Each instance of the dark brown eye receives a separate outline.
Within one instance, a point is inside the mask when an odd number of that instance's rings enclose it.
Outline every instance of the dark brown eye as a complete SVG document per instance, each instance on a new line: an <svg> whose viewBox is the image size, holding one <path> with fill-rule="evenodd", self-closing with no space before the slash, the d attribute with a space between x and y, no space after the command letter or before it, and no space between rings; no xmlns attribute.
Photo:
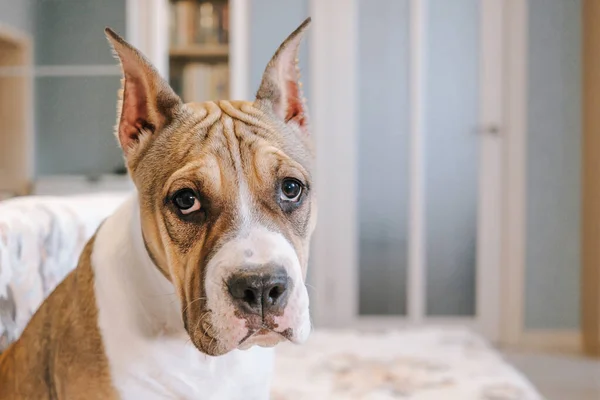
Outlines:
<svg viewBox="0 0 600 400"><path fill-rule="evenodd" d="M282 181L281 188L281 200L288 201L298 201L302 193L303 186L297 179L287 178Z"/></svg>
<svg viewBox="0 0 600 400"><path fill-rule="evenodd" d="M183 189L176 193L173 198L173 202L176 207L184 214L189 214L200 209L201 207L200 202L197 197L195 193L190 189Z"/></svg>

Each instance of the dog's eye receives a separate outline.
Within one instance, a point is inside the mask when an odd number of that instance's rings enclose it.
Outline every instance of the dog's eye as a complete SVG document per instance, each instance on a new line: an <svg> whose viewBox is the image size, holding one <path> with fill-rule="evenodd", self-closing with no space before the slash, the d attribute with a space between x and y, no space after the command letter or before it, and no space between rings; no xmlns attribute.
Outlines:
<svg viewBox="0 0 600 400"><path fill-rule="evenodd" d="M201 205L196 195L192 190L188 189L183 189L176 193L173 198L173 202L176 207L180 210L182 214L189 214L200 209Z"/></svg>
<svg viewBox="0 0 600 400"><path fill-rule="evenodd" d="M281 188L281 199L285 201L298 201L302 193L303 186L297 179L287 178L282 181Z"/></svg>

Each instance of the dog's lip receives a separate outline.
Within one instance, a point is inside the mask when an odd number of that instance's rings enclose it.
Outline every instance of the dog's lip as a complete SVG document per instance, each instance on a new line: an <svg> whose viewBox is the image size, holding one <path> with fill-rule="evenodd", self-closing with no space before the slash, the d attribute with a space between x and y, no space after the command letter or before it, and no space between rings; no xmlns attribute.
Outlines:
<svg viewBox="0 0 600 400"><path fill-rule="evenodd" d="M273 329L263 325L259 328L255 329L249 329L247 335L239 341L238 346L242 344L251 338L255 336L272 334L272 333L276 334L289 341L290 339L286 333L286 331L282 332L278 332Z"/></svg>

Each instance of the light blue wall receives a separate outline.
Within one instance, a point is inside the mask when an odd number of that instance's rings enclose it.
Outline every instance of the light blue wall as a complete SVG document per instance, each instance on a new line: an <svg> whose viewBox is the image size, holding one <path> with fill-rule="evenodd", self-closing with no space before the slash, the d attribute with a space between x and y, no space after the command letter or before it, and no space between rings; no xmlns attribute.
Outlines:
<svg viewBox="0 0 600 400"><path fill-rule="evenodd" d="M113 64L114 60L107 46L107 41L104 35L104 27L109 26L125 37L125 6L126 0L36 0L36 15L37 37L36 55L37 63L41 65L76 65Z"/></svg>
<svg viewBox="0 0 600 400"><path fill-rule="evenodd" d="M308 0L251 0L250 5L251 11L250 26L250 94L253 98L259 86L263 72L268 62L278 47L285 39L291 33L308 17ZM307 40L305 39L301 47L300 60L304 95L310 100L310 88L308 62Z"/></svg>
<svg viewBox="0 0 600 400"><path fill-rule="evenodd" d="M57 174L91 174L110 173L123 164L121 153L112 132L116 118L117 93L120 83L120 76L83 77L41 77L36 80L36 137L37 155L36 171L38 176ZM94 0L67 0L53 1L37 0L36 5L36 64L41 65L116 65L103 32L105 26L109 26L120 33L125 34L125 0L98 1Z"/></svg>
<svg viewBox="0 0 600 400"><path fill-rule="evenodd" d="M581 0L529 0L529 82L527 156L527 180L526 311L526 327L534 329L578 329L580 318L580 227L581 101Z"/></svg>
<svg viewBox="0 0 600 400"><path fill-rule="evenodd" d="M111 173L123 164L121 152L113 133L116 117L117 92L120 86L119 77L111 76L102 77L43 77L36 80L37 165L37 172L39 176L57 174L77 174L96 175L102 173Z"/></svg>
<svg viewBox="0 0 600 400"><path fill-rule="evenodd" d="M0 0L0 25L2 25L17 29L26 33L34 34L35 30L35 22L34 24L35 10L34 6L38 2L35 0Z"/></svg>

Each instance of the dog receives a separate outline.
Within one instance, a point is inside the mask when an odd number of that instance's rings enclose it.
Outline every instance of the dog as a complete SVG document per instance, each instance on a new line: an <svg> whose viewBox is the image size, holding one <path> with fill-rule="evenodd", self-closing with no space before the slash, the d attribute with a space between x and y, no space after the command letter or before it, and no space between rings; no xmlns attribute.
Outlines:
<svg viewBox="0 0 600 400"><path fill-rule="evenodd" d="M273 346L283 341L304 342L310 333L309 302L305 282L310 239L316 223L316 196L313 185L314 154L297 62L299 44L309 24L309 18L284 41L267 65L254 101L221 101L184 104L140 52L107 27L106 35L121 65L123 75L115 133L136 190L128 201L104 221L86 245L77 266L41 305L20 337L0 357L0 399L268 399L273 362Z"/></svg>

